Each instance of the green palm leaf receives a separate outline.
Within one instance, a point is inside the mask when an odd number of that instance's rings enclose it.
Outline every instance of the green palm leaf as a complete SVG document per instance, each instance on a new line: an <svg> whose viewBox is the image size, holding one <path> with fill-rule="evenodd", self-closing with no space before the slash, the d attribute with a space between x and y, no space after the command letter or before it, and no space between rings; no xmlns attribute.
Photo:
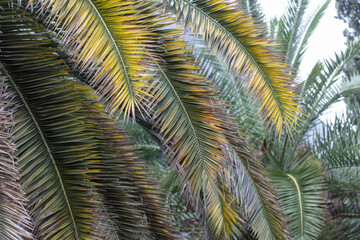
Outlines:
<svg viewBox="0 0 360 240"><path fill-rule="evenodd" d="M356 104L344 114L335 118L334 122L330 123L324 124L322 129L319 129L315 137L314 151L319 157L322 163L324 170L329 193L328 194L327 201L330 216L328 222L329 227L324 230L324 239L335 239L341 237L346 237L346 239L357 239L360 228L360 217L359 212L360 208L359 195L360 190L359 186L360 182L360 156L359 152L360 136L360 132L358 127L360 107ZM325 238L325 231L332 228L336 232L331 236Z"/></svg>
<svg viewBox="0 0 360 240"><path fill-rule="evenodd" d="M302 35L301 40L299 43L299 46L296 53L294 56L293 66L297 69L299 68L301 61L302 58L307 48L308 42L314 31L319 24L328 7L329 3L330 5L330 0L327 0L316 10L311 15L307 20L305 25L302 29L303 33L303 37Z"/></svg>
<svg viewBox="0 0 360 240"><path fill-rule="evenodd" d="M314 31L318 25L328 6L330 2L329 0L325 1L319 8L312 13L309 17L305 18L305 13L307 9L309 2L308 0L290 0L285 14L278 20L273 20L271 28L276 30L276 39L281 43L280 46L281 51L287 56L287 61L293 68L294 66L296 73L300 65L302 57L306 50L308 41Z"/></svg>
<svg viewBox="0 0 360 240"><path fill-rule="evenodd" d="M241 80L241 76L236 78L231 74L229 72L225 63L209 50L205 48L203 42L196 38L194 49L195 49L194 54L201 68L199 71L200 74L207 77L216 88L216 89L220 90L223 97L230 105L226 107L237 117L237 122L249 139L253 146L258 146L264 139L264 133L266 130L263 121L259 121L261 118L258 105L255 101L243 88L239 88L237 83Z"/></svg>
<svg viewBox="0 0 360 240"><path fill-rule="evenodd" d="M263 38L259 37L258 27L254 24L253 20L248 18L245 13L238 12L232 5L229 5L220 0L203 0L191 1L185 0L177 1L167 0L166 7L171 9L182 22L185 27L190 28L196 33L202 32L203 37L210 47L222 55L233 72L240 75L250 76L247 82L247 88L256 93L265 116L270 118L278 131L281 131L283 122L288 130L292 129L292 122L296 117L298 110L292 100L295 95L289 92L289 86L291 77L290 72L282 62L267 48L263 45L271 45L270 41Z"/></svg>
<svg viewBox="0 0 360 240"><path fill-rule="evenodd" d="M288 5L286 13L281 17L279 21L277 21L278 26L277 35L277 39L281 42L281 46L282 52L288 57L287 61L291 64L293 63L294 55L296 54L301 38L302 31L299 31L303 22L304 15L310 0L292 0L288 1Z"/></svg>
<svg viewBox="0 0 360 240"><path fill-rule="evenodd" d="M354 42L343 52L335 55L335 58L324 61L321 65L317 64L302 87L302 101L300 101L302 108L301 110L306 114L301 123L295 138L295 140L290 156L294 154L296 148L304 139L304 137L314 125L321 114L328 109L329 106L338 101L343 94L342 89L336 86L336 82L341 78L341 72L346 64L360 51L360 43Z"/></svg>
<svg viewBox="0 0 360 240"><path fill-rule="evenodd" d="M254 150L245 146L241 141L244 141L244 136L233 133L234 126L228 123L225 133L230 144L231 144L227 151L227 154L231 160L232 158L230 176L228 179L228 183L231 187L231 191L240 202L240 206L244 209L245 215L248 219L247 223L250 228L252 233L259 239L269 240L282 239L287 239L288 235L285 218L280 207L279 201L275 196L275 192L270 182L263 165L255 158L253 152Z"/></svg>
<svg viewBox="0 0 360 240"><path fill-rule="evenodd" d="M287 172L276 170L271 171L271 176L274 182L280 198L280 201L285 213L289 218L289 227L292 238L301 240L312 239L318 239L324 224L325 209L324 208L324 196L323 192L324 186L324 182L322 170L319 163L307 153L303 154L301 151L298 156L295 157L294 163Z"/></svg>

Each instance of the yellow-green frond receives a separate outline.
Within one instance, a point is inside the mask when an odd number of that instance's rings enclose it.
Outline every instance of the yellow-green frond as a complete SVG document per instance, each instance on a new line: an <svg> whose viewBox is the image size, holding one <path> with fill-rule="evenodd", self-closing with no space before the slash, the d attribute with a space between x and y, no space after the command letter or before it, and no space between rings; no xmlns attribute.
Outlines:
<svg viewBox="0 0 360 240"><path fill-rule="evenodd" d="M34 6L35 11L40 13L47 25L60 34L61 44L74 61L74 65L79 73L84 74L91 86L95 88L108 103L108 108L112 113L118 110L128 116L134 117L136 109L144 111L140 100L146 92L142 91L150 76L149 72L151 63L154 57L149 50L152 42L152 35L147 22L153 19L151 7L151 2L128 0L117 1L113 0L55 0L41 0L29 0Z"/></svg>
<svg viewBox="0 0 360 240"><path fill-rule="evenodd" d="M69 72L67 67L57 52L56 45L46 35L43 28L21 9L8 7L4 1L0 1L2 10L0 22L1 27L0 44L1 51L0 60L3 73L12 99L14 103L11 109L15 123L11 131L17 151L15 152L16 162L20 172L20 182L29 201L28 209L34 224L32 231L36 239L127 239L140 239L153 236L157 239L173 239L172 230L167 221L166 207L149 178L142 164L132 150L132 144L122 131L116 129L115 122L104 113L105 109L97 100L96 94L88 87L80 83Z"/></svg>
<svg viewBox="0 0 360 240"><path fill-rule="evenodd" d="M196 33L201 33L211 49L222 55L228 64L230 69L237 75L241 75L243 79L247 79L246 86L250 92L254 92L259 100L261 109L266 117L270 119L280 133L284 123L288 131L292 128L292 124L297 117L299 111L292 99L296 96L291 91L292 76L290 75L291 70L281 61L281 56L277 56L271 50L273 43L259 35L258 27L248 14L241 12L236 8L227 2L220 0L167 0L167 7L173 10L177 17L185 27L190 28Z"/></svg>
<svg viewBox="0 0 360 240"><path fill-rule="evenodd" d="M202 76L196 73L198 66L189 55L187 45L175 31L164 29L164 63L158 66L157 80L151 93L155 96L156 101L153 107L154 111L155 131L161 136L162 143L169 149L169 156L177 170L185 190L190 192L193 198L202 201L206 215L206 220L216 236L229 237L232 232L236 232L239 216L228 192L228 187L219 183L222 175L227 174L225 167L227 159L222 150L226 141L220 131L221 119L213 113L218 106L217 93Z"/></svg>

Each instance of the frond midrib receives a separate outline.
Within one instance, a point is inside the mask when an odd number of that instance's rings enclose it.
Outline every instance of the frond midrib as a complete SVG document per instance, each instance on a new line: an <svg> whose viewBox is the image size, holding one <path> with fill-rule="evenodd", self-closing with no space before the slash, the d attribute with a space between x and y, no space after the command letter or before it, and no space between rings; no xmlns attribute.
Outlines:
<svg viewBox="0 0 360 240"><path fill-rule="evenodd" d="M197 144L197 148L200 154L201 163L203 163L205 160L201 146L203 146L202 145L199 139L195 128L192 123L191 119L181 99L173 85L168 77L160 65L156 62L156 64L167 83L170 87L175 96L176 100L180 105L183 113L184 113L189 124L191 128L193 137L196 139ZM200 145L200 150L199 148Z"/></svg>
<svg viewBox="0 0 360 240"><path fill-rule="evenodd" d="M126 81L126 83L130 90L131 89L132 89L132 86L130 77L120 49L119 48L114 37L106 23L105 19L102 16L95 5L92 0L86 0L84 1L88 2L91 7L94 11L98 17L98 20L99 18L101 24L105 30L117 55L121 63L120 65L125 74L124 74ZM134 99L134 96L132 91L131 90L129 92L131 99Z"/></svg>
<svg viewBox="0 0 360 240"><path fill-rule="evenodd" d="M299 204L300 220L300 236L303 237L304 235L304 220L303 211L302 200L302 196L300 188L297 181L295 177L290 174L287 174L287 175L294 183L296 187L298 195L299 200Z"/></svg>
<svg viewBox="0 0 360 240"><path fill-rule="evenodd" d="M233 36L234 35L223 26L218 23L218 21L207 14L202 10L187 0L181 0L184 1L190 5L202 14L206 16L208 18L217 26L227 35L234 41L235 41L240 48L244 51L250 60L257 70L261 75L266 82L267 86L268 86L272 93L272 96L275 98L277 105L281 111L280 112L283 117L284 113L282 105L280 100L275 90L272 85L270 80L254 58L246 48L237 38Z"/></svg>
<svg viewBox="0 0 360 240"><path fill-rule="evenodd" d="M76 224L71 205L65 189L64 183L63 183L61 174L58 168L55 160L49 145L43 132L39 124L37 119L33 113L29 104L28 104L21 91L14 80L4 66L0 62L0 68L7 77L9 80L17 95L20 99L23 105L30 116L33 123L34 124L43 144L44 144L46 151L48 154L55 171L63 193L65 200L71 219L72 222L76 240L79 240L79 235Z"/></svg>

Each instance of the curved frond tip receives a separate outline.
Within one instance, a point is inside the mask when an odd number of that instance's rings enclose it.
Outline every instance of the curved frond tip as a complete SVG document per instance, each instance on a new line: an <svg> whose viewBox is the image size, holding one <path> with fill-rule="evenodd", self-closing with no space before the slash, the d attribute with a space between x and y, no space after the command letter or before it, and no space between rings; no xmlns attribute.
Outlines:
<svg viewBox="0 0 360 240"><path fill-rule="evenodd" d="M240 12L239 10L227 1L215 0L196 0L192 1L186 0L166 0L167 8L172 10L185 27L190 28L196 33L201 33L211 49L223 56L233 73L242 75L242 79L246 79L246 86L251 93L255 93L260 103L260 110L263 111L264 116L270 119L280 133L284 123L289 133L293 126L294 122L300 112L293 100L296 96L291 90L292 79L291 70L283 62L272 49L274 43L260 36L261 31L258 31L258 27L250 17L245 13Z"/></svg>

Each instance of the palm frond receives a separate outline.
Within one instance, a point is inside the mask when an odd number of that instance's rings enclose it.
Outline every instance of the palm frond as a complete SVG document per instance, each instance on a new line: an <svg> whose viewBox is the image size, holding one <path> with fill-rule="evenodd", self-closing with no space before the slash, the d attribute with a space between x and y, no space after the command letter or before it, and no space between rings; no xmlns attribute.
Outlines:
<svg viewBox="0 0 360 240"><path fill-rule="evenodd" d="M31 222L30 217L26 209L27 202L24 191L18 181L20 179L20 175L16 166L13 154L16 150L11 134L11 129L14 124L11 110L13 103L11 95L8 91L6 84L7 80L1 73L0 78L0 99L1 103L0 108L0 187L0 238L7 240L20 240L24 238L32 239L31 228Z"/></svg>
<svg viewBox="0 0 360 240"><path fill-rule="evenodd" d="M198 61L201 68L199 71L200 74L210 80L213 86L220 91L223 97L230 105L226 107L237 117L237 122L249 139L253 146L258 146L263 139L263 132L266 131L263 122L258 120L262 119L259 113L259 107L254 100L244 89L239 87L238 84L240 76L236 78L230 73L225 63L219 59L217 55L210 52L204 45L203 41L199 39L195 39L194 54L196 61Z"/></svg>
<svg viewBox="0 0 360 240"><path fill-rule="evenodd" d="M151 6L152 2L134 1L130 0L124 1L83 0L75 1L30 0L29 3L34 5L35 11L42 17L49 27L55 30L60 36L61 44L74 61L74 68L86 77L90 85L95 88L107 102L111 113L119 110L119 113L124 112L125 117L130 116L135 117L135 110L145 111L140 100L145 93L143 88L151 77L149 72L152 68L150 63L154 61L155 56L151 54L152 34L148 22L154 18Z"/></svg>
<svg viewBox="0 0 360 240"><path fill-rule="evenodd" d="M315 122L328 107L339 100L342 95L342 90L335 84L341 77L341 72L346 63L352 59L360 50L360 43L354 42L343 52L336 54L334 59L324 60L322 67L322 71L315 70L306 81L302 91L303 99L300 103L302 112L306 114L301 123L295 138L295 142L293 145L292 156L296 148L304 139L303 138L316 122Z"/></svg>
<svg viewBox="0 0 360 240"><path fill-rule="evenodd" d="M286 223L285 216L282 212L280 205L275 192L266 173L264 166L255 157L254 159L253 149L246 147L242 141L246 141L238 129L238 134L234 134L234 127L229 124L225 133L227 139L231 145L227 150L227 155L231 160L232 158L230 176L228 179L228 183L231 187L231 191L236 197L240 201L240 205L245 212L245 217L247 217L247 223L250 228L252 233L259 239L269 240L282 239L288 239L288 231L286 227Z"/></svg>
<svg viewBox="0 0 360 240"><path fill-rule="evenodd" d="M289 171L271 170L270 173L273 181L277 190L281 204L285 214L289 217L289 227L291 237L295 239L318 239L324 225L325 211L325 204L323 189L324 191L324 179L320 163L313 159L309 152L305 153L299 152L294 161L296 164L291 165Z"/></svg>
<svg viewBox="0 0 360 240"><path fill-rule="evenodd" d="M17 149L16 154L21 176L20 181L29 200L28 209L35 224L33 232L36 238L77 239L87 238L96 239L137 239L153 235L158 239L166 239L173 238L171 227L167 227L166 214L161 210L166 208L145 172L143 165L132 152L131 143L122 131L113 130L115 123L104 114L104 107L96 101L97 97L93 91L80 83L70 75L64 62L58 55L55 44L44 34L44 29L22 10L8 7L4 2L0 2L4 11L0 20L2 33L0 40L2 70L8 81L9 90L14 98L14 117L15 125L12 131ZM107 144L115 147L110 151Z"/></svg>
<svg viewBox="0 0 360 240"><path fill-rule="evenodd" d="M232 230L236 232L238 216L230 198L226 185L222 187L219 183L221 175L226 174L225 163L226 159L220 148L225 141L219 130L221 120L213 114L214 109L218 108L216 92L202 76L196 73L198 66L187 53L189 50L183 40L174 31L164 30L166 36L164 40L164 60L167 65L158 65L158 80L154 85L153 94L157 100L154 107L155 135L160 136L160 141L165 147L181 179L182 186L191 193L194 199L199 199L203 202L207 218L216 236L228 237Z"/></svg>
<svg viewBox="0 0 360 240"><path fill-rule="evenodd" d="M291 0L288 4L287 11L282 15L280 19L275 19L271 21L272 33L273 37L277 39L280 43L280 51L286 56L286 60L294 70L294 75L297 75L297 72L301 63L301 60L306 50L308 41L314 31L318 25L330 2L329 0L326 1L308 17L305 14L309 4L309 0Z"/></svg>
<svg viewBox="0 0 360 240"><path fill-rule="evenodd" d="M15 154L20 171L21 177L20 181L29 200L29 210L35 224L34 236L38 238L47 238L78 239L84 237L90 237L94 239L102 239L98 236L105 233L112 227L106 225L101 213L101 209L98 205L99 196L95 191L90 177L95 170L94 163L90 156L93 152L90 137L84 134L85 130L80 117L73 114L80 106L78 92L73 84L74 80L67 74L65 65L59 67L61 60L54 53L54 48L50 47L52 43L41 31L30 17L21 10L10 9L5 5L1 6L6 10L2 13L1 26L2 33L1 40L1 59L3 71L8 80L7 84L14 97L14 107L12 108L15 124L12 132L17 150Z"/></svg>
<svg viewBox="0 0 360 240"><path fill-rule="evenodd" d="M277 22L278 26L277 35L277 39L281 42L281 46L282 52L287 56L287 60L292 66L294 56L296 52L299 45L299 40L300 42L302 32L300 31L303 20L305 14L305 10L306 10L310 0L289 0L288 3L287 10Z"/></svg>
<svg viewBox="0 0 360 240"><path fill-rule="evenodd" d="M102 172L98 173L96 182L101 184L101 192L104 197L104 204L111 218L115 222L118 236L126 236L126 239L137 239L141 238L152 239L174 239L176 231L172 226L169 219L169 215L166 201L158 189L144 162L139 158L139 154L136 154L138 147L117 124L105 114L105 108L95 101L90 105L87 99L88 108L84 111L91 114L85 122L89 120L89 125L91 133L98 141L97 146L97 151L101 158L100 162L104 169ZM95 94L90 91L90 96Z"/></svg>
<svg viewBox="0 0 360 240"><path fill-rule="evenodd" d="M262 10L262 7L258 0L246 0L244 1L235 1L235 3L239 5L240 10L249 12L250 13L252 18L254 19L256 23L261 25L264 26L264 30L266 31L265 25L266 27L266 22L265 15Z"/></svg>
<svg viewBox="0 0 360 240"><path fill-rule="evenodd" d="M300 65L301 61L302 58L307 48L308 42L313 33L319 24L328 7L330 3L330 0L326 0L319 8L314 11L306 21L306 23L302 29L303 34L300 41L297 43L299 44L297 50L295 54L293 54L293 62L292 66L296 69L298 69Z"/></svg>
<svg viewBox="0 0 360 240"><path fill-rule="evenodd" d="M355 74L349 78L345 77L339 87L342 93L342 96L347 97L358 94L359 93L360 81L360 75Z"/></svg>
<svg viewBox="0 0 360 240"><path fill-rule="evenodd" d="M287 130L291 130L293 120L297 118L298 110L292 100L295 96L290 90L291 76L289 69L278 59L272 54L270 49L264 46L272 45L270 41L259 37L258 28L251 18L244 13L239 12L233 5L227 4L220 0L198 0L194 1L184 0L179 1L167 0L166 7L171 9L182 22L185 27L190 28L196 33L201 32L209 47L223 56L232 71L240 75L250 76L247 82L247 87L251 92L255 92L260 102L261 110L264 110L264 115L274 122L271 123L276 126L276 130L281 131L284 122Z"/></svg>

